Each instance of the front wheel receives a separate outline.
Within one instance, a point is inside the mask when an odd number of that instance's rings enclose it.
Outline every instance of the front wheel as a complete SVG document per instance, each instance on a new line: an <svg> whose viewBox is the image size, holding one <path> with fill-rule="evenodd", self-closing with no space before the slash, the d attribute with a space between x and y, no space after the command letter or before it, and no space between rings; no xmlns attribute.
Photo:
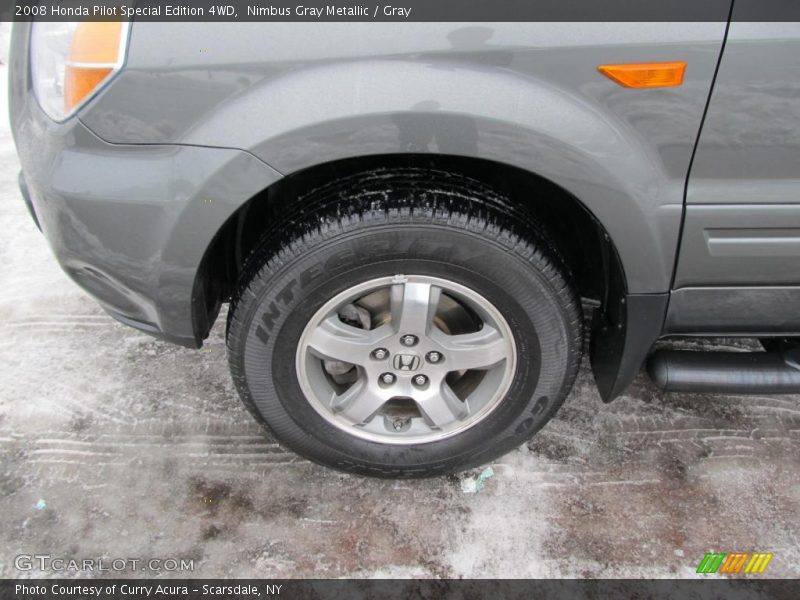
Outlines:
<svg viewBox="0 0 800 600"><path fill-rule="evenodd" d="M374 476L431 476L463 469L489 461L522 443L546 423L562 403L574 379L580 357L581 327L579 304L556 253L532 225L506 224L490 208L502 199L468 180L450 181L450 185L431 185L406 174L401 184L367 176L358 181L358 209L345 216L327 211L327 197L342 201L342 190L323 190L307 202L318 209L315 228L288 232L280 250L265 245L254 257L230 311L228 336L229 358L235 383L247 407L269 428L277 440L307 458L338 469ZM484 209L479 216L465 209L465 194ZM424 202L426 209L409 209Z"/></svg>

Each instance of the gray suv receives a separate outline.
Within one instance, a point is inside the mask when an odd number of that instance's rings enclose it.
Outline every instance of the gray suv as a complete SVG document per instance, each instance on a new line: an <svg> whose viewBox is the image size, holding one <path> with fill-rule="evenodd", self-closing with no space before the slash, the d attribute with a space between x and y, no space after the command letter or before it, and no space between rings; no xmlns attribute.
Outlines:
<svg viewBox="0 0 800 600"><path fill-rule="evenodd" d="M800 391L800 357L793 342L800 326L800 25L738 21L727 22L669 23L16 23L9 72L11 121L22 167L19 187L63 269L117 320L173 343L199 349L224 303L228 303L227 342L231 373L244 403L280 442L309 459L343 470L382 477L432 476L482 464L525 442L553 416L571 389L586 344L600 395L607 402L622 394L645 362L656 383L666 390L742 393L780 393ZM666 336L734 336L763 338L765 351L732 353L652 349Z"/></svg>

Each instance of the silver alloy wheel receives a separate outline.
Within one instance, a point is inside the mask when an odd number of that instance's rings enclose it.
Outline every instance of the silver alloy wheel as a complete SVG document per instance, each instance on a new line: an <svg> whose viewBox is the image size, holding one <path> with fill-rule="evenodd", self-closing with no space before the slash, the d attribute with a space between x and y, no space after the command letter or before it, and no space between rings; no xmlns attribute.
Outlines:
<svg viewBox="0 0 800 600"><path fill-rule="evenodd" d="M511 329L501 314L488 300L467 287L441 278L413 275L398 275L371 280L352 287L326 302L309 321L300 339L296 356L297 377L302 391L314 409L331 424L354 436L387 444L416 444L436 441L463 432L485 418L504 398L513 380L517 362L516 346Z"/></svg>

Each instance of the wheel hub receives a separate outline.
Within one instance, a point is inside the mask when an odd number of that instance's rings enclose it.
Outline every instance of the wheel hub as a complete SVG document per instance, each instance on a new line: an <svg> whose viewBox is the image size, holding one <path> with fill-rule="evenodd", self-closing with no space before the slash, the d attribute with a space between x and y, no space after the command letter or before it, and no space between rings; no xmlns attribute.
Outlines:
<svg viewBox="0 0 800 600"><path fill-rule="evenodd" d="M394 355L392 364L395 370L401 372L412 372L418 370L421 364L421 360L419 356L415 354L406 354L398 353Z"/></svg>
<svg viewBox="0 0 800 600"><path fill-rule="evenodd" d="M310 405L330 423L354 436L390 444L415 444L439 440L463 431L483 419L502 401L512 382L517 362L516 346L509 326L497 308L476 292L458 283L435 277L413 275L379 278L351 287L324 304L309 321L300 339L296 359L298 382Z"/></svg>

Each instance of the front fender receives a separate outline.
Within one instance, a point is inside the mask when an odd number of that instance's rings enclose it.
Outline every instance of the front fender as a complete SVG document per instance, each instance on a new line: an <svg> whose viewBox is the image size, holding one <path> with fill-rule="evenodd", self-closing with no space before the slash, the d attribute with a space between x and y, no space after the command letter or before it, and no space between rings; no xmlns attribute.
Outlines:
<svg viewBox="0 0 800 600"><path fill-rule="evenodd" d="M486 159L519 167L555 182L578 198L606 229L620 253L629 293L660 293L669 290L681 218L684 182L724 34L725 23L488 23L326 24L324 31L304 23L256 23L204 29L205 23L171 25L168 33L156 22L134 25L126 70L80 116L101 138L118 143L174 143L237 148L251 152L284 175L330 161L367 155L430 152ZM639 90L623 89L596 72L602 63L677 61L688 62L684 85L674 88Z"/></svg>
<svg viewBox="0 0 800 600"><path fill-rule="evenodd" d="M436 153L486 159L526 169L555 183L576 196L603 225L616 244L626 271L628 289L637 293L663 292L669 288L682 210L683 183L691 149L690 136L685 136L682 161L671 155L666 162L660 153L661 148L626 121L578 96L542 80L526 79L498 70L481 71L396 61L372 61L301 70L232 102L225 115L216 116L188 134L187 141L198 144L221 139L225 145L239 144L285 175L326 162L365 155L409 153ZM255 115L265 105L283 117L257 124L233 115ZM667 118L657 114L663 101L655 90L650 101L641 102L640 111L649 108L651 121ZM297 108L296 98L309 98L324 89L326 102L310 103L306 110ZM663 143L679 147L681 140L671 139ZM603 87L614 84L598 81L592 85ZM457 90L476 90L471 95Z"/></svg>

